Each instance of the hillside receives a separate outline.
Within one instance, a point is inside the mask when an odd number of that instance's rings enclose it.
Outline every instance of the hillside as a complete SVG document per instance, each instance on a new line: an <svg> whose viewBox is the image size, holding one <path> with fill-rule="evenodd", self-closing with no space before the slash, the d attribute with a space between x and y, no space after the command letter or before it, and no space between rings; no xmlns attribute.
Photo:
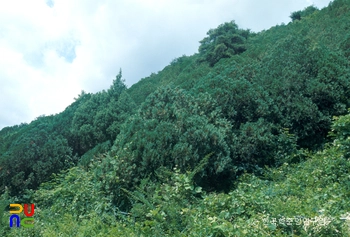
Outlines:
<svg viewBox="0 0 350 237"><path fill-rule="evenodd" d="M268 30L256 33L240 28L233 20L208 31L196 54L177 58L161 71L141 80L130 88L125 87L121 69L109 89L94 94L83 92L60 114L39 117L33 122L5 128L0 131L0 207L4 209L0 231L2 236L350 236L350 152L349 145L350 123L350 27L350 0L335 0L321 11L313 6L291 13L292 22L286 25L278 25ZM34 228L8 228L8 208L10 203L36 203Z"/></svg>

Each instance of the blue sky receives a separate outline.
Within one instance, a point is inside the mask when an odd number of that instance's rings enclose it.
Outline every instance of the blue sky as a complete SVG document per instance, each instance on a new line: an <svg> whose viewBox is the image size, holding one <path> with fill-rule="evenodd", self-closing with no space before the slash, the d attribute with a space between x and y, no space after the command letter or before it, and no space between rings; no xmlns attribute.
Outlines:
<svg viewBox="0 0 350 237"><path fill-rule="evenodd" d="M13 0L2 2L0 9L0 128L30 121L41 115L55 114L64 110L82 90L90 93L108 89L120 68L123 72L123 77L129 87L141 79L161 70L174 59L183 55L191 55L197 52L200 40L204 38L208 30L228 21L235 20L239 27L258 32L278 24L290 22L290 12L303 9L312 4L321 9L329 4L330 0L209 0L94 0Z"/></svg>

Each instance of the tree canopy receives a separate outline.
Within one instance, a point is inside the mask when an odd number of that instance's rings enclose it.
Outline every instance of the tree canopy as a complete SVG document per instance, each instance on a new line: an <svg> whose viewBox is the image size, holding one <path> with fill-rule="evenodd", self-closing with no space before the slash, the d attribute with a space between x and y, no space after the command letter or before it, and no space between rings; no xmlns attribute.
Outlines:
<svg viewBox="0 0 350 237"><path fill-rule="evenodd" d="M334 0L326 8L319 10L313 6L291 13L292 22L275 26L256 34L241 28L233 20L208 31L207 35L201 42L197 53L191 56L184 55L175 59L161 71L142 79L130 88L126 87L120 70L109 89L95 93L83 92L60 114L39 117L30 123L4 128L0 131L0 208L5 209L12 203L34 203L41 207L36 210L35 227L30 230L23 228L9 229L6 212L0 212L0 236L122 236L126 233L133 236L350 236L348 217L350 213L350 178L350 138L350 79L349 40L350 0ZM324 225L314 222L305 223L308 218L327 221Z"/></svg>

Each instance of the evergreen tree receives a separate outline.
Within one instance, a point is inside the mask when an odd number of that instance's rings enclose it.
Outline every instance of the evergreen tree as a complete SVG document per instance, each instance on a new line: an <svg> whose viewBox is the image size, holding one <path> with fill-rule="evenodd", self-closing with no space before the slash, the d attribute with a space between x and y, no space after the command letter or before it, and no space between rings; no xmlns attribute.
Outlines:
<svg viewBox="0 0 350 237"><path fill-rule="evenodd" d="M191 96L185 91L177 88L165 87L159 89L149 97L141 107L136 115L131 117L124 125L116 140L115 147L117 151L117 155L121 161L120 166L121 176L130 183L134 183L149 175L154 175L157 169L161 167L167 167L171 169L177 166L181 170L193 169L206 155L212 152L214 153L207 168L201 172L201 176L211 184L215 186L216 178L223 174L228 172L233 168L230 156L230 144L231 138L230 131L231 127L227 121L222 118L217 106L208 94L201 94L197 99Z"/></svg>
<svg viewBox="0 0 350 237"><path fill-rule="evenodd" d="M199 53L201 57L200 61L208 61L210 66L214 66L221 58L227 58L231 57L236 54L240 54L246 50L245 42L250 34L250 30L242 30L238 28L237 24L233 21L223 24L214 29L208 30L207 37L200 41Z"/></svg>

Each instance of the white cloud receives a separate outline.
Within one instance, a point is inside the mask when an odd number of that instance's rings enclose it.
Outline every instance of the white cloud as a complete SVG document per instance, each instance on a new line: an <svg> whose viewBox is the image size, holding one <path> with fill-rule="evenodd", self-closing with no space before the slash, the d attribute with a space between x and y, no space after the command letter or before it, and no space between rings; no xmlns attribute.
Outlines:
<svg viewBox="0 0 350 237"><path fill-rule="evenodd" d="M288 23L290 12L301 9L313 3L307 0L276 0L272 1L236 0L220 0L216 1L202 0L189 1L185 0L122 0L118 1L110 0L35 0L31 1L21 0L2 1L0 11L0 128L29 121L43 114L53 114L63 111L83 89L89 92L95 92L108 88L121 67L123 71L123 76L129 86L141 79L164 68L171 60L184 54L191 55L197 51L200 40L204 38L208 30L228 21L235 20L240 27L259 31L283 22ZM327 6L329 0L316 0L314 4L319 7Z"/></svg>

